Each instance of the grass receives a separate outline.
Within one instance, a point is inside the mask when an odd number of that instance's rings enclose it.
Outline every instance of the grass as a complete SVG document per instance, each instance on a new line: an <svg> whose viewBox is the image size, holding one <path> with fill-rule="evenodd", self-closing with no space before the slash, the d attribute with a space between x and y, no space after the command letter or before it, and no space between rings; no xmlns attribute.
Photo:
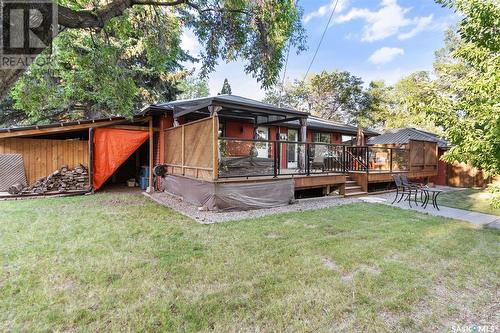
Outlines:
<svg viewBox="0 0 500 333"><path fill-rule="evenodd" d="M440 194L438 201L440 205L457 208L473 211L500 216L500 208L493 208L490 204L490 199L493 195L485 190L475 189L464 189L462 190L456 190Z"/></svg>
<svg viewBox="0 0 500 333"><path fill-rule="evenodd" d="M452 325L485 324L498 320L499 254L500 232L478 229L461 222L424 215L383 205L362 203L322 210L282 214L250 220L209 225L201 225L168 209L159 206L140 195L118 194L98 194L92 196L9 202L0 202L0 331L210 331L223 332L246 331L411 331L450 330Z"/></svg>

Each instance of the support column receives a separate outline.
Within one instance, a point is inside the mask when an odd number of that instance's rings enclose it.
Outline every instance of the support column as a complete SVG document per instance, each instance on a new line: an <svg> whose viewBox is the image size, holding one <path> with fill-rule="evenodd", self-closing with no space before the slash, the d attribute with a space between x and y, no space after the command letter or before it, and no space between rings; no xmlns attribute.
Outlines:
<svg viewBox="0 0 500 333"><path fill-rule="evenodd" d="M299 161L299 169L304 170L305 172L306 166L306 154L305 149L306 151L307 134L307 119L305 118L301 118L300 121L300 142L304 144L298 145L300 146Z"/></svg>
<svg viewBox="0 0 500 333"><path fill-rule="evenodd" d="M89 138L88 142L89 148L89 162L88 166L89 174L89 182L90 190L93 194L94 192L93 184L94 170L94 128L89 128Z"/></svg>
<svg viewBox="0 0 500 333"><path fill-rule="evenodd" d="M150 193L154 192L153 175L153 169L154 157L153 159L154 151L154 140L153 123L153 119L154 118L150 117L149 122L149 180L148 185L147 192Z"/></svg>

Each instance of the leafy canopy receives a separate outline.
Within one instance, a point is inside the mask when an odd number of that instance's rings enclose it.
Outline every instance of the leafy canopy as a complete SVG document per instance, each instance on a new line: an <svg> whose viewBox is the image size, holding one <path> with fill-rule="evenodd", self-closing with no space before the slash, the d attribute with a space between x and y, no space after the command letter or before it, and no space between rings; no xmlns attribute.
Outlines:
<svg viewBox="0 0 500 333"><path fill-rule="evenodd" d="M470 163L474 166L482 168L489 175L500 174L500 88L498 79L500 71L500 35L499 31L500 23L500 7L495 0L439 0L438 2L455 9L464 15L457 28L458 35L454 40L453 46L448 45L449 57L438 57L438 61L435 67L438 77L433 86L436 93L427 111L435 117L437 124L443 127L447 138L455 145L444 157L448 161L458 161Z"/></svg>
<svg viewBox="0 0 500 333"><path fill-rule="evenodd" d="M245 62L245 71L256 78L265 88L275 83L283 62L285 45L289 43L296 46L298 50L304 50L304 35L301 23L301 13L293 0L220 0L216 1L195 0L191 1L167 2L152 2L152 6L132 6L108 21L101 27L66 29L55 38L51 49L45 50L38 61L22 76L13 89L9 98L13 100L13 109L2 110L2 115L14 113L17 120L20 112L30 122L113 115L130 115L146 104L173 99L183 90L183 79L188 75L183 66L188 61L201 61L201 75L204 79L213 70L219 60L230 61L240 58ZM89 15L115 4L126 6L145 2L122 0L105 1L85 0L78 1L60 0L59 4L79 14ZM191 29L203 47L199 58L194 58L180 48L183 29Z"/></svg>
<svg viewBox="0 0 500 333"><path fill-rule="evenodd" d="M280 85L275 90L267 92L265 101L272 103L285 105L289 107L308 112L327 119L352 123L357 123L359 117L366 107L367 97L363 87L363 81L358 77L346 71L322 71L321 73L309 75L305 81L296 81L292 83L285 84L282 90Z"/></svg>

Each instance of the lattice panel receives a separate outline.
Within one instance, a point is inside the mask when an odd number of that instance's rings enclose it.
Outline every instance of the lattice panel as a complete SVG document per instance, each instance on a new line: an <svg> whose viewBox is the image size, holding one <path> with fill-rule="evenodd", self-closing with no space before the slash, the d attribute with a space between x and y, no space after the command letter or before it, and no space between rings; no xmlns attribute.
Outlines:
<svg viewBox="0 0 500 333"><path fill-rule="evenodd" d="M24 165L23 158L21 154L0 154L0 191L7 191L9 187L16 183L20 183L26 186L26 178Z"/></svg>
<svg viewBox="0 0 500 333"><path fill-rule="evenodd" d="M165 164L182 165L182 135L183 127L177 127L175 128L169 129L165 131Z"/></svg>
<svg viewBox="0 0 500 333"><path fill-rule="evenodd" d="M185 124L185 165L188 166L211 168L213 163L213 118L208 118L208 119L191 124Z"/></svg>

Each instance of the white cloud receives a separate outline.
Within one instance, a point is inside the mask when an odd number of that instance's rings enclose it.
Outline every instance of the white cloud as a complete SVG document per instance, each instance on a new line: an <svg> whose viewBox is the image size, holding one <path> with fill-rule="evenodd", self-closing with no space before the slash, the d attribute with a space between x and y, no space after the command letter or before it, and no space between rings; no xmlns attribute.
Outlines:
<svg viewBox="0 0 500 333"><path fill-rule="evenodd" d="M398 39L403 40L409 39L413 37L419 33L427 29L430 25L433 20L433 14L430 15L425 17L418 17L414 19L415 24L414 28L409 31L404 33L400 33L398 36Z"/></svg>
<svg viewBox="0 0 500 333"><path fill-rule="evenodd" d="M329 4L321 6L316 10L312 12L307 14L303 19L303 22L306 23L315 18L324 17L322 16L330 15L332 10L334 9L336 0L331 0ZM337 14L341 12L346 8L348 4L348 0L338 0L338 3L336 8L335 9L335 13L338 13Z"/></svg>
<svg viewBox="0 0 500 333"><path fill-rule="evenodd" d="M194 56L197 56L201 50L201 46L197 39L197 38L191 30L185 29L187 30L184 30L181 36L181 48L189 53Z"/></svg>
<svg viewBox="0 0 500 333"><path fill-rule="evenodd" d="M431 23L433 16L408 18L407 15L411 8L403 8L397 4L397 0L382 0L380 10L372 11L367 8L353 8L344 15L340 15L333 20L336 24L345 23L357 19L361 19L365 21L363 30L362 41L371 42L384 39L399 33L401 28L408 27L414 27L411 31L401 34L404 40L410 38L422 31Z"/></svg>
<svg viewBox="0 0 500 333"><path fill-rule="evenodd" d="M384 64L390 62L395 59L398 55L404 55L404 50L400 48L382 47L374 52L369 58L368 60L374 64Z"/></svg>

